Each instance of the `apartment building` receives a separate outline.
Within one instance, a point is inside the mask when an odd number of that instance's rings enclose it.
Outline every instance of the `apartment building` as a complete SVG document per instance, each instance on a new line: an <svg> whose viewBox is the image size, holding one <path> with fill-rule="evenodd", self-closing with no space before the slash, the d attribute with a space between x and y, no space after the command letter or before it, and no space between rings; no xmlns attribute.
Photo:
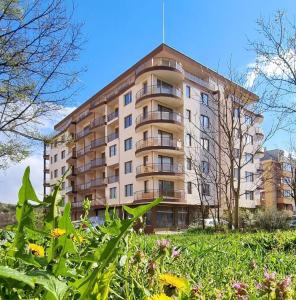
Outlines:
<svg viewBox="0 0 296 300"><path fill-rule="evenodd" d="M262 159L263 179L263 189L261 195L262 206L269 208L271 208L293 212L295 211L295 205L293 197L293 188L295 180L295 164L290 157L287 156L283 150L277 149L272 150L266 150Z"/></svg>
<svg viewBox="0 0 296 300"><path fill-rule="evenodd" d="M197 130L192 124L202 124L204 130L210 124L217 129L215 138L219 138L219 125L216 116L210 108L211 96L219 94L224 100L225 85L236 85L220 75L167 45L162 44L84 103L55 126L57 140L64 139L66 143L57 143L48 147L50 185L54 184L66 168L71 168L65 188L65 200L72 202L74 220L79 217L82 210L82 200L87 197L92 201L91 215L102 216L106 205L120 208L124 203L133 206L148 202L161 195L164 201L145 216L147 225L157 228L184 228L199 214L202 198L206 197L207 206L214 209L220 206L223 198L213 182L204 180L200 187L195 180L196 175L191 164L198 162L205 179L215 164L208 154L215 150L214 144L203 130ZM248 172L250 178L256 175L260 156L254 148L261 144L261 138L257 139L263 117L249 112L249 116L252 120L250 144L247 153L254 156L244 168L244 172ZM247 181L243 187L247 191L241 195L241 207L254 208L260 204L260 193L254 186L249 187ZM251 101L257 101L257 96L239 86L242 92L250 96ZM198 144L196 157L188 158L190 149Z"/></svg>

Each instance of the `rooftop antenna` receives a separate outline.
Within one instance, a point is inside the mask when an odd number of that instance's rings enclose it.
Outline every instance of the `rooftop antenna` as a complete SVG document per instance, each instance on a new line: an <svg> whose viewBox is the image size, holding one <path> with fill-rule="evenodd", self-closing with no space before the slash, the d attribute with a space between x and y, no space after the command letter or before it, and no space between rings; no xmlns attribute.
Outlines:
<svg viewBox="0 0 296 300"><path fill-rule="evenodd" d="M165 4L164 0L162 2L162 43L165 43Z"/></svg>

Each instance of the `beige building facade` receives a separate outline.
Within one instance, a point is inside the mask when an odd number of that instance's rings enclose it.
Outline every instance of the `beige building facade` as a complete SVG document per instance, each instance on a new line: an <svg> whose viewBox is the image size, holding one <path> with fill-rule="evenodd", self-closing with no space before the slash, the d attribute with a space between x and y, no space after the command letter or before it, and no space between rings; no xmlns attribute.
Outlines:
<svg viewBox="0 0 296 300"><path fill-rule="evenodd" d="M79 107L55 126L57 143L49 146L47 150L49 162L47 169L50 178L46 186L52 186L62 175L67 168L72 169L62 190L65 200L72 203L74 219L78 219L82 211L82 202L87 196L92 202L91 214L100 218L106 205L120 208L124 203L133 206L149 202L159 196L163 197L163 203L152 210L147 216L147 224L155 228L184 228L199 214L202 198L206 199L206 205L215 210L221 203L217 186L207 179L209 171L215 164L209 155L216 144L211 141L208 134L204 131L211 126L218 129L218 120L210 107L211 97L219 91L224 95L218 82L229 82L225 78L165 44L162 44ZM260 193L253 182L243 182L242 189L248 191L248 197L242 192L241 207L254 208L260 205ZM255 147L259 146L263 138L257 138L263 118L259 116L251 127L250 132L253 136L246 152L253 153ZM243 169L256 176L260 158L257 154ZM200 164L204 179L201 191L196 183L196 175L191 164ZM189 151L194 147L199 150L196 157L189 158ZM199 130L192 124L202 124L204 130ZM251 93L241 88L246 93Z"/></svg>

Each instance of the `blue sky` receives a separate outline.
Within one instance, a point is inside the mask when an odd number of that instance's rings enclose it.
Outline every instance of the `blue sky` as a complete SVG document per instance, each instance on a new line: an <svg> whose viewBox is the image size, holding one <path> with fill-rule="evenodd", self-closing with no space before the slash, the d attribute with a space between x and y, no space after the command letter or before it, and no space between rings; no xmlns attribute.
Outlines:
<svg viewBox="0 0 296 300"><path fill-rule="evenodd" d="M76 0L75 20L84 23L83 31L86 41L77 65L88 68L86 72L81 75L80 80L83 86L68 106L77 106L86 100L162 42L162 0L93 0L81 1ZM248 51L247 37L256 39L256 19L261 15L267 17L279 9L284 9L292 16L296 11L296 0L290 0L281 1L275 0L250 0L246 1L238 0L214 0L210 1L192 0L165 0L166 14L165 12L166 43L205 65L220 72L225 73L227 63L231 57L234 66L240 69L245 67L254 60L254 54ZM31 165L34 170L33 174L33 182L39 192L42 193L42 162L41 153L36 153L19 165L15 166L0 174L0 188L1 194L0 201L6 201L15 202L18 188L21 181L21 177L26 165ZM290 139L286 134L279 134L269 143L269 147L279 147ZM270 123L267 118L265 124Z"/></svg>

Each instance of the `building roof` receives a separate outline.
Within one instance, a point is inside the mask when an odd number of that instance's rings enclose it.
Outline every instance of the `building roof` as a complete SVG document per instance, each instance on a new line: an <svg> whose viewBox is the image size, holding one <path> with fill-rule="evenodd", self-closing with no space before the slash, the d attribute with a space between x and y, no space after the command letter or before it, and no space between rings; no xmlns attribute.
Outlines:
<svg viewBox="0 0 296 300"><path fill-rule="evenodd" d="M224 81L230 83L236 87L239 87L243 92L247 94L256 101L260 98L255 94L251 92L243 87L233 82L222 75L207 67L198 62L181 52L163 43L162 43L148 54L141 59L135 64L121 74L115 79L91 97L72 112L55 125L54 127L56 130L68 119L74 115L77 111L86 106L92 101L96 99L98 96L102 95L122 80L132 74L135 69L148 59L153 57L159 53L164 50L170 52L174 56L178 56L179 59L182 59L193 65L202 69L206 73L213 76L219 77L222 82Z"/></svg>

